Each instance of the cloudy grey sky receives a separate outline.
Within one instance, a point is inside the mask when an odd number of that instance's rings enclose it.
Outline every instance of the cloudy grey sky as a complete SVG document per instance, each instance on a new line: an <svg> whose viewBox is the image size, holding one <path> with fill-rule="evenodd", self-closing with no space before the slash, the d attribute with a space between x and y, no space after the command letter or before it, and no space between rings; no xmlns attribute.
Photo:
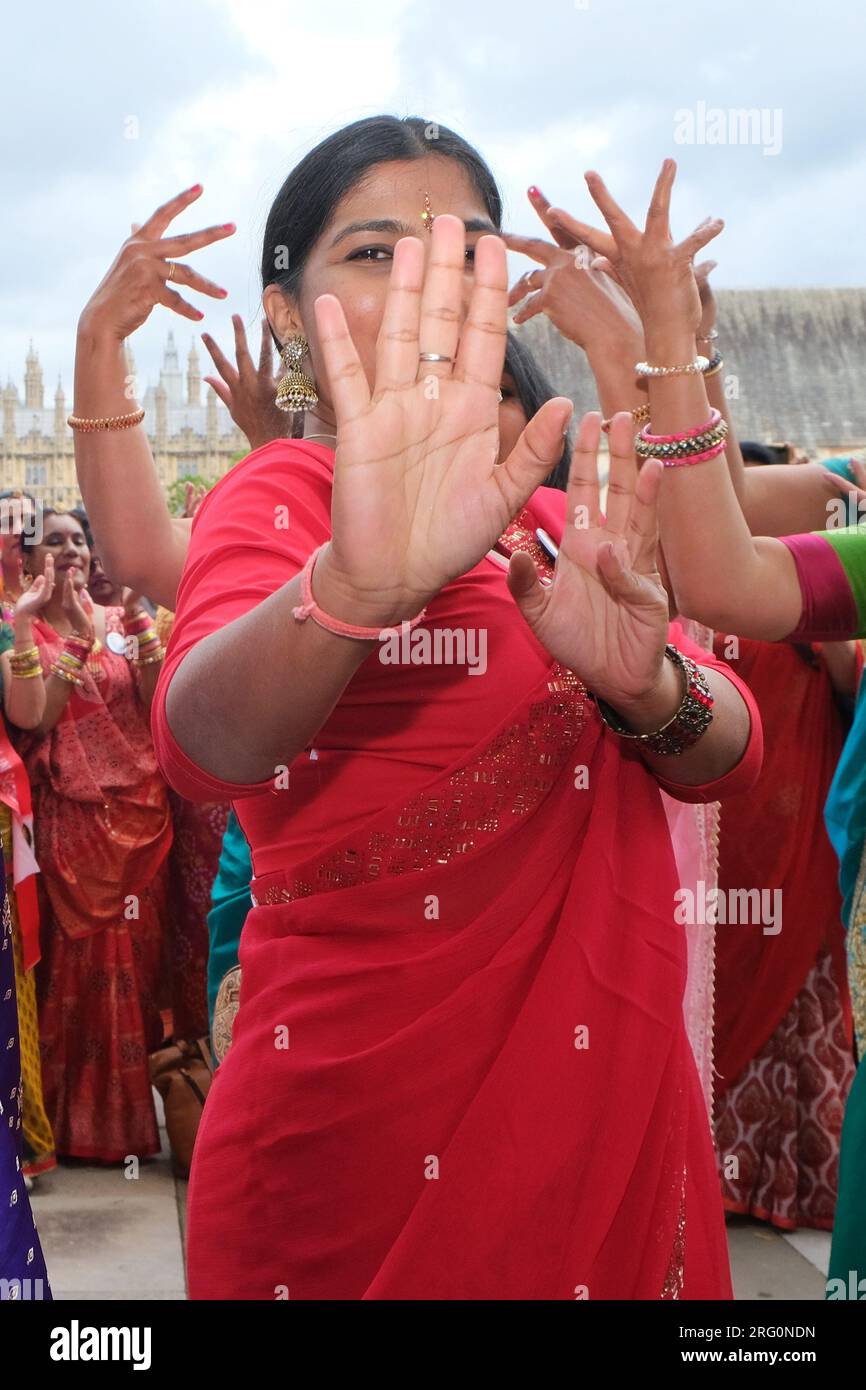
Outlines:
<svg viewBox="0 0 866 1390"><path fill-rule="evenodd" d="M727 228L717 244L719 286L862 286L866 280L866 122L862 113L866 10L851 0L541 0L533 5L507 0L321 0L307 6L280 0L76 0L43 0L38 6L16 0L4 7L0 126L4 209L0 227L0 375L20 381L29 338L38 346L50 394L60 373L69 392L77 316L130 228L169 195L199 179L206 193L179 228L233 219L240 229L233 239L196 256L196 264L230 289L229 304L206 308L205 327L224 340L233 308L257 324L259 244L270 201L289 169L322 136L352 119L382 111L417 115L457 128L480 148L502 183L509 225L519 232L537 228L524 194L530 181L581 217L591 214L582 171L597 166L630 212L643 210L661 158L674 153L680 164L674 229L684 234L707 213L725 216ZM196 328L159 308L133 341L137 364L153 381L170 325L185 357ZM761 110L764 124L748 142L730 111Z"/></svg>

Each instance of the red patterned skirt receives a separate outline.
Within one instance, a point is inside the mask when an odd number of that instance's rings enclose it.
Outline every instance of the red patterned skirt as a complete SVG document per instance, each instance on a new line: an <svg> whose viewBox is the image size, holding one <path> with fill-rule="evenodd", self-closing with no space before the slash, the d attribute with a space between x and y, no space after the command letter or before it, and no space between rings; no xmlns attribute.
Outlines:
<svg viewBox="0 0 866 1390"><path fill-rule="evenodd" d="M846 1030L841 997L829 951L822 947L803 987L771 1037L731 1086L716 1100L715 1135L724 1206L730 1212L750 1215L786 1231L804 1226L832 1230L837 1192L840 1137L846 1100L855 1070Z"/></svg>
<svg viewBox="0 0 866 1390"><path fill-rule="evenodd" d="M43 894L43 955L37 970L41 1062L45 1103L60 1155L114 1163L131 1156L144 1157L159 1153L160 1146L147 1055L159 1046L163 1032L158 1001L168 869L163 864L153 882L139 896L139 919L119 922L89 936L72 939L58 925Z"/></svg>
<svg viewBox="0 0 866 1390"><path fill-rule="evenodd" d="M207 973L209 946L207 918L229 810L227 803L191 803L169 789L174 836L168 860L169 884L167 948L168 979L166 993L172 1016L173 1031L179 1037L193 1039L208 1034Z"/></svg>

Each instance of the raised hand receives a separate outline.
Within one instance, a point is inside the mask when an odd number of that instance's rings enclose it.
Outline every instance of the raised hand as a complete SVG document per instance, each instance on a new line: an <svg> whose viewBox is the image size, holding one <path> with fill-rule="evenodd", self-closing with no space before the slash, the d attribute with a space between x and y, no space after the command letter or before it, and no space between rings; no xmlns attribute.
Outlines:
<svg viewBox="0 0 866 1390"><path fill-rule="evenodd" d="M416 615L443 586L478 563L557 461L572 405L560 397L547 402L528 424L508 458L498 466L498 391L505 354L507 321L507 268L504 242L493 236L480 237L475 249L474 280L466 321L460 324L465 280L465 229L460 219L443 214L435 219L425 271L425 245L416 237L397 242L377 350L375 382L371 390L337 298L324 294L315 303L318 332L337 422L337 438L332 505L332 542L316 569L316 598L325 610L363 625L388 625ZM446 360L422 362L419 354L436 354Z"/></svg>
<svg viewBox="0 0 866 1390"><path fill-rule="evenodd" d="M586 414L580 424L568 481L566 522L552 583L543 584L529 555L513 555L507 580L514 599L536 637L559 662L576 673L591 691L623 713L651 699L662 681L669 620L668 598L657 568L658 533L656 504L662 465L651 459L638 473L634 449L634 427L631 415L623 411L615 416L610 429L610 470L606 519L600 513L597 456L601 418L597 413Z"/></svg>
<svg viewBox="0 0 866 1390"><path fill-rule="evenodd" d="M207 494L207 487L203 484L198 484L188 481L185 486L184 493L184 506L180 516L185 519L193 519Z"/></svg>
<svg viewBox="0 0 866 1390"><path fill-rule="evenodd" d="M236 313L232 318L235 340L236 368L232 365L210 334L202 333L202 340L220 376L206 376L205 380L228 408L231 417L247 438L252 450L277 438L284 438L287 432L287 415L274 405L277 383L274 370L273 340L267 318L263 318L261 328L261 342L258 365L253 364L242 319Z"/></svg>
<svg viewBox="0 0 866 1390"><path fill-rule="evenodd" d="M527 255L542 266L527 272L516 281L509 294L509 306L522 303L514 317L514 323L520 324L543 312L559 332L585 349L600 343L630 339L636 344L642 344L643 337L640 319L624 290L612 277L599 270L592 269L588 259L580 258L578 252L563 249L542 238L505 234L503 238L508 249Z"/></svg>
<svg viewBox="0 0 866 1390"><path fill-rule="evenodd" d="M85 608L82 597L76 590L71 574L67 574L63 587L62 602L63 611L70 622L75 635L93 642L95 633L91 613Z"/></svg>
<svg viewBox="0 0 866 1390"><path fill-rule="evenodd" d="M586 180L590 193L608 223L610 238L600 238L591 228L587 229L594 237L602 268L610 268L623 285L640 314L646 335L670 329L695 335L701 320L702 310L693 264L695 254L722 231L724 224L721 219L705 219L692 234L679 243L673 242L669 221L671 193L676 174L676 163L669 158L662 164L642 233L614 200L599 175L594 172L587 173Z"/></svg>
<svg viewBox="0 0 866 1390"><path fill-rule="evenodd" d="M50 553L46 555L43 573L35 577L27 588L23 590L16 604L16 620L20 621L22 617L33 618L47 605L53 593L55 582L54 557Z"/></svg>
<svg viewBox="0 0 866 1390"><path fill-rule="evenodd" d="M181 296L175 286L183 286L217 299L224 299L228 292L174 257L183 256L234 234L235 224L229 223L195 232L166 237L165 233L173 220L201 195L202 185L196 185L161 205L124 243L111 267L89 300L82 314L81 325L94 333L106 332L122 341L145 322L156 305L160 304L189 319L200 321L205 315Z"/></svg>

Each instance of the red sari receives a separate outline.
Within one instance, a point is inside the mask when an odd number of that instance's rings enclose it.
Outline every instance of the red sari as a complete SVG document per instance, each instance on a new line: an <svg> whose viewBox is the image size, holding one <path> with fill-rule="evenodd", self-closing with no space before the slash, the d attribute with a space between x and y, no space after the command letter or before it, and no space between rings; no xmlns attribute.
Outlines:
<svg viewBox="0 0 866 1390"><path fill-rule="evenodd" d="M162 1039L158 1001L165 894L164 862L172 840L166 788L158 771L144 707L136 694L135 677L129 661L105 648L99 653L96 680L88 664L83 688L74 690L58 722L45 737L22 733L17 740L31 781L42 904L42 959L37 969L40 1038L44 1095L59 1154L108 1162L157 1153L160 1147L148 1069L148 1054ZM34 635L46 674L62 643L48 622L35 621Z"/></svg>
<svg viewBox="0 0 866 1390"><path fill-rule="evenodd" d="M716 931L716 1134L724 1205L731 1212L751 1215L785 1230L803 1226L829 1230L833 1227L842 1121L853 1074L852 1025L837 860L824 826L824 806L845 736L827 671L818 659L791 645L740 640L736 671L750 686L767 724L766 755L758 783L748 796L733 798L722 812L719 854L719 885L722 891L755 888L781 892L781 930L765 934L762 925L720 924Z"/></svg>
<svg viewBox="0 0 866 1390"><path fill-rule="evenodd" d="M253 852L255 903L241 941L242 989L232 1046L210 1092L194 1157L189 1209L189 1277L193 1298L420 1299L729 1298L727 1251L708 1121L681 1010L687 955L683 930L674 926L675 863L656 778L603 727L582 686L531 637L507 592L503 570L488 558L448 587L428 607L429 627L483 627L488 641L488 671L474 678L456 665L386 666L372 653L309 748L292 764L287 791L268 784L232 789L196 769L173 741L165 715L165 691L181 658L200 637L237 617L289 579L328 533L332 452L319 446L282 440L255 452L212 490L196 517L169 653L154 706L155 743L167 776L184 795L204 799L230 792ZM508 534L511 545L538 553L532 527L562 532L564 495L541 490ZM760 760L760 731L755 719L749 753L727 779L684 794L699 801L751 783ZM288 499L292 526L280 532L272 520Z"/></svg>

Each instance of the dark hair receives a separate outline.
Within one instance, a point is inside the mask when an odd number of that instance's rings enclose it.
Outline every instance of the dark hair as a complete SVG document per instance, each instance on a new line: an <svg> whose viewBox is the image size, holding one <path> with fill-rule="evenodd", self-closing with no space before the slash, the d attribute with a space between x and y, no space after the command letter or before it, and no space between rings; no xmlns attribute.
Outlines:
<svg viewBox="0 0 866 1390"><path fill-rule="evenodd" d="M7 489L0 492L0 501L10 499L17 499L15 500L25 499L29 501L35 506L37 505L35 497L28 492L16 489Z"/></svg>
<svg viewBox="0 0 866 1390"><path fill-rule="evenodd" d="M764 445L753 441L740 441L740 450L744 462L751 462L756 464L767 465L777 464L778 460L771 449Z"/></svg>
<svg viewBox="0 0 866 1390"><path fill-rule="evenodd" d="M478 193L495 228L501 228L502 200L495 180L485 161L471 145L451 129L417 117L382 115L355 121L323 140L298 163L283 183L270 210L264 234L261 268L263 289L272 283L297 298L308 256L342 198L358 184L370 169L381 163L419 159L434 155L460 162Z"/></svg>
<svg viewBox="0 0 866 1390"><path fill-rule="evenodd" d="M508 332L505 367L514 380L518 399L528 419L532 417L546 401L554 397L556 393L530 351L513 332ZM545 486L566 490L569 471L572 445L567 436L563 443L563 451L560 459L551 473L544 481Z"/></svg>
<svg viewBox="0 0 866 1390"><path fill-rule="evenodd" d="M84 534L89 548L92 553L93 541L86 515L82 509L78 508L73 509L59 508L35 501L36 513L41 519L42 524L41 530L44 535L46 518L52 515L63 516L74 516ZM23 554L35 549L38 542L25 532L21 538L21 547Z"/></svg>

